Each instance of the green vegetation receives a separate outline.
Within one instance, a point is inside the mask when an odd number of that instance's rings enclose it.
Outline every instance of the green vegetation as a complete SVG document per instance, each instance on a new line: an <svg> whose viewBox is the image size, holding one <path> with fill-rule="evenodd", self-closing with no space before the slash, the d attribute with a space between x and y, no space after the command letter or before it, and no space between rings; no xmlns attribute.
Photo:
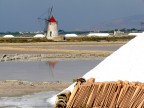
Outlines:
<svg viewBox="0 0 144 108"><path fill-rule="evenodd" d="M68 42L74 42L89 41L94 41L98 42L105 41L109 42L112 41L127 41L132 39L133 38L135 37L133 36L112 36L102 37L98 36L90 37L84 36L80 36L78 37L65 37L64 41ZM7 38L2 38L1 36L0 41L0 43L23 43L38 42L49 42L58 41L62 41L64 40L58 40L57 38L54 40L49 40L46 38L39 38L27 37L23 37Z"/></svg>
<svg viewBox="0 0 144 108"><path fill-rule="evenodd" d="M24 43L37 42L52 42L52 40L49 40L45 38L0 38L0 43Z"/></svg>
<svg viewBox="0 0 144 108"><path fill-rule="evenodd" d="M98 36L92 37L82 36L80 37L68 37L64 39L67 41L72 41L70 42L79 41L77 42L84 41L98 41L96 42L105 41L109 41L107 42L112 41L126 41L130 40L134 38L134 36L112 36L102 37Z"/></svg>

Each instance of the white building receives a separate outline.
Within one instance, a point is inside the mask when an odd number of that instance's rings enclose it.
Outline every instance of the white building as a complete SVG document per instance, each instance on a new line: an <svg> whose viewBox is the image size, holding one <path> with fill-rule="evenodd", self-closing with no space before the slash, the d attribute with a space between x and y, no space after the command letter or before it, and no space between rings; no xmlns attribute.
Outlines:
<svg viewBox="0 0 144 108"><path fill-rule="evenodd" d="M58 26L57 22L53 16L49 19L48 24L48 28L46 37L49 38L57 37L58 35Z"/></svg>

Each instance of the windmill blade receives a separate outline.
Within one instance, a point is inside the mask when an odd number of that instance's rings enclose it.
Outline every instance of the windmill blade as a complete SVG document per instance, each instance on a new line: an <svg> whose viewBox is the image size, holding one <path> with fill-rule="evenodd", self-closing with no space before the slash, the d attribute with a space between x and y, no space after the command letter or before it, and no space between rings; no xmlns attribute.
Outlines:
<svg viewBox="0 0 144 108"><path fill-rule="evenodd" d="M37 19L40 20L48 20L47 17L45 16L47 16L48 11L46 11L40 15ZM45 19L44 17L45 17L46 17Z"/></svg>
<svg viewBox="0 0 144 108"><path fill-rule="evenodd" d="M39 17L36 19L41 20L47 20Z"/></svg>
<svg viewBox="0 0 144 108"><path fill-rule="evenodd" d="M52 13L53 5L52 7L48 9L48 21L50 18Z"/></svg>
<svg viewBox="0 0 144 108"><path fill-rule="evenodd" d="M46 19L45 22L44 33L47 33L48 25L48 21Z"/></svg>

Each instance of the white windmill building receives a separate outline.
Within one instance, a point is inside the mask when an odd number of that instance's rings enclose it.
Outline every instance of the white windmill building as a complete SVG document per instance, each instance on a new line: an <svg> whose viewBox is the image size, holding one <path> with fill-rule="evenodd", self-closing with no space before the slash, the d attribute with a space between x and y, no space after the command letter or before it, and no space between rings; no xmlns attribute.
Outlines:
<svg viewBox="0 0 144 108"><path fill-rule="evenodd" d="M56 20L52 14L52 11L53 7L51 7L50 9L49 7L48 14L48 18L43 19L41 18L37 18L40 19L45 20L45 26L44 33L47 39L51 39L55 37L58 37L58 24Z"/></svg>
<svg viewBox="0 0 144 108"><path fill-rule="evenodd" d="M49 7L48 14L48 19L46 21L46 29L47 27L46 32L46 36L49 40L49 38L57 37L58 35L58 24L53 15L52 16L52 11L53 7L51 7L50 9Z"/></svg>
<svg viewBox="0 0 144 108"><path fill-rule="evenodd" d="M58 26L57 22L54 17L53 15L52 17L50 17L49 21L48 19L48 24L47 33L46 37L49 38L58 36Z"/></svg>

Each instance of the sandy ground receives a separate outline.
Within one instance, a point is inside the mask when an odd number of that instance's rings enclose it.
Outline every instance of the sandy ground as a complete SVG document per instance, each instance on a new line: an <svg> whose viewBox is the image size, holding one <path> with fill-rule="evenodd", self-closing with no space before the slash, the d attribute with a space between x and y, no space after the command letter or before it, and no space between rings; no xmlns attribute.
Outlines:
<svg viewBox="0 0 144 108"><path fill-rule="evenodd" d="M44 43L0 43L0 60L1 62L10 61L45 61L51 59L95 59L101 57L106 57L121 46L127 42L52 42L46 43L48 42ZM68 87L71 83L67 82L66 83L62 82L40 82L35 83L23 81L8 81L9 79L6 81L0 81L0 97L7 96L16 96L23 95L36 92L52 90L61 90Z"/></svg>
<svg viewBox="0 0 144 108"><path fill-rule="evenodd" d="M1 43L0 46L0 61L46 61L52 59L74 59L95 59L101 57L106 57L121 46L127 42L47 42L45 43Z"/></svg>
<svg viewBox="0 0 144 108"><path fill-rule="evenodd" d="M36 92L49 91L54 90L58 90L60 91L64 89L65 88L66 88L71 84L73 83L71 82L33 82L21 81L11 80L8 80L4 81L0 81L0 97L13 96L17 96L29 94Z"/></svg>

